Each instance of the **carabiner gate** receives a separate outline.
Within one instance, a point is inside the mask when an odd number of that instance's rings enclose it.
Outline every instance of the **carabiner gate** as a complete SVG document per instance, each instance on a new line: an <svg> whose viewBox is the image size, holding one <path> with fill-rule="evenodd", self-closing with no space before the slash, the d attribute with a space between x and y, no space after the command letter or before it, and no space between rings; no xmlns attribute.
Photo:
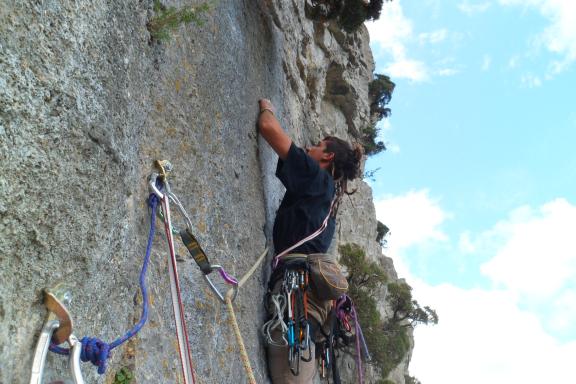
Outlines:
<svg viewBox="0 0 576 384"><path fill-rule="evenodd" d="M150 192L157 196L159 200L163 200L164 199L164 195L157 186L156 184L157 180L160 176L158 173L154 172L149 177L149 186Z"/></svg>
<svg viewBox="0 0 576 384"><path fill-rule="evenodd" d="M217 270L220 274L224 281L228 284L232 286L233 292L231 299L232 303L234 301L237 295L238 291L238 281L234 278L228 275L223 268L219 265L211 265L212 270ZM226 302L225 298L219 290L213 283L209 278L208 274L204 274L204 278L212 290L220 300L224 303Z"/></svg>
<svg viewBox="0 0 576 384"><path fill-rule="evenodd" d="M84 382L80 368L80 356L82 345L72 333L72 319L66 307L63 302L69 303L71 299L71 295L68 288L62 285L58 285L53 292L44 289L44 303L49 312L37 343L32 368L32 372L30 380L30 384L41 384L43 375L46 357L51 343L60 344L66 341L70 344L72 350L70 354L69 362L72 375L75 384L84 384Z"/></svg>

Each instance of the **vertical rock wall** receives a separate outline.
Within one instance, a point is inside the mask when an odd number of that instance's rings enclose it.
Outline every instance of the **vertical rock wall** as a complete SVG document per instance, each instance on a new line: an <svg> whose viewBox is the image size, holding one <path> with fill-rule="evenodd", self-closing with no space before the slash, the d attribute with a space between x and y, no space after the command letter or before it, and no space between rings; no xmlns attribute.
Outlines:
<svg viewBox="0 0 576 384"><path fill-rule="evenodd" d="M138 292L138 280L149 228L147 179L154 159L169 159L175 167L170 184L189 211L197 237L210 258L240 278L270 241L271 224L283 190L273 174L277 158L256 133L257 99L268 96L276 105L281 122L297 143L304 145L329 133L346 137L362 128L368 116L367 87L373 68L366 30L350 36L306 19L302 1L219 1L204 18L205 24L183 26L165 42L152 42L145 23L153 16L152 1L25 1L7 0L0 9L0 357L0 383L28 383L34 347L46 315L41 290L63 281L73 286L73 301L70 307L76 336L95 336L109 342L122 335L139 319L141 308ZM114 351L105 376L98 376L90 364L81 366L87 382L114 382L114 374L122 367L130 368L139 383L181 383L170 297L167 246L162 227L158 222L147 280L152 299L148 323L134 340ZM180 245L178 265L194 363L200 383L245 382L245 377L225 308L209 290L185 249ZM268 382L263 348L257 331L262 318L265 270L251 278L234 303L258 383ZM362 184L363 191L343 207L339 239L365 244L373 258L381 253L375 241L375 218L368 188ZM68 376L65 358L49 353L45 382ZM173 6L195 5L201 1L166 1ZM184 225L181 217L175 215L176 225Z"/></svg>

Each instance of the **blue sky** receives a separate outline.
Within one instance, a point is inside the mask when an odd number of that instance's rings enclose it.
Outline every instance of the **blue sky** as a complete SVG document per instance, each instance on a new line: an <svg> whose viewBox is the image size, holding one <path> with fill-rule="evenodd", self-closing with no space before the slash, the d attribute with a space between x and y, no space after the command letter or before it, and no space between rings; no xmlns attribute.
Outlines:
<svg viewBox="0 0 576 384"><path fill-rule="evenodd" d="M409 371L425 384L459 384L521 382L525 384L573 380L576 373L571 360L576 356L576 234L576 124L576 6L573 0L509 0L451 1L431 0L411 1L395 0L385 3L380 21L368 24L377 72L389 75L397 86L390 104L393 116L380 123L381 136L387 144L388 150L368 160L367 170L380 168L372 182L378 218L392 229L386 254L393 257L399 273L413 286L415 298L422 304L436 308L441 322L433 327L418 326L416 330L416 346Z"/></svg>

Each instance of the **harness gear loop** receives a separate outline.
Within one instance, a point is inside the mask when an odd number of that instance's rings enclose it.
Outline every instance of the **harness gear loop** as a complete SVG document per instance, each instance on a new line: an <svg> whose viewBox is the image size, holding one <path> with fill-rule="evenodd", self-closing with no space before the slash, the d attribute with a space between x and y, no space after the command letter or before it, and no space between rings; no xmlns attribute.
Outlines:
<svg viewBox="0 0 576 384"><path fill-rule="evenodd" d="M171 192L168 183L164 181L166 188L166 192L162 193L156 185L161 175L157 173L152 173L149 180L150 190L161 200L167 199L173 202L177 208L180 214L184 217L186 224L186 228L179 230L170 224L170 230L172 234L178 234L194 260L203 274L204 279L211 289L221 302L225 303L225 298L216 285L212 281L209 276L216 269L224 281L233 287L234 293L232 300L235 300L238 288L238 283L235 278L226 273L223 267L217 264L211 264L206 254L193 234L192 229L192 221L177 196ZM162 216L165 221L166 212Z"/></svg>

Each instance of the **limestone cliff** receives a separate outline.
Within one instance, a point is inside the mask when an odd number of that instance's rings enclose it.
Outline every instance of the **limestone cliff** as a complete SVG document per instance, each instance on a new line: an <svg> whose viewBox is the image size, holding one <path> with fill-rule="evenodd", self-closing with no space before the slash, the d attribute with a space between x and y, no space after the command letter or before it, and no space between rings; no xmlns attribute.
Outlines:
<svg viewBox="0 0 576 384"><path fill-rule="evenodd" d="M374 67L365 29L346 35L333 26L315 23L305 17L304 1L218 1L203 18L205 23L184 25L165 42L152 41L146 24L154 15L151 0L6 1L0 9L0 362L0 383L28 383L35 343L46 316L41 290L63 281L73 285L72 314L76 336L95 336L109 342L123 334L139 319L138 279L148 235L147 180L154 159L169 159L174 166L172 187L189 211L197 237L210 257L236 276L244 275L270 240L271 224L283 189L273 175L276 157L256 133L257 99L267 96L276 104L282 125L301 146L328 134L351 138L369 121L368 86ZM148 323L133 341L113 352L106 376L98 376L92 366L83 364L85 381L114 383L114 375L121 367L129 367L139 383L181 383L171 309L166 240L159 224L147 278L152 301ZM225 308L207 288L198 269L183 247L179 247L179 271L196 372L200 383L245 382L245 377ZM239 293L235 306L258 383L268 383L263 347L258 330L263 318L262 304L266 275L265 267ZM359 181L359 192L343 204L336 242L354 242L363 246L371 258L382 259L376 239L376 221L370 188ZM65 358L49 353L44 382L68 376ZM391 376L396 383L404 384L405 363ZM174 6L193 5L201 1L169 1ZM347 382L354 382L353 372L349 372Z"/></svg>

